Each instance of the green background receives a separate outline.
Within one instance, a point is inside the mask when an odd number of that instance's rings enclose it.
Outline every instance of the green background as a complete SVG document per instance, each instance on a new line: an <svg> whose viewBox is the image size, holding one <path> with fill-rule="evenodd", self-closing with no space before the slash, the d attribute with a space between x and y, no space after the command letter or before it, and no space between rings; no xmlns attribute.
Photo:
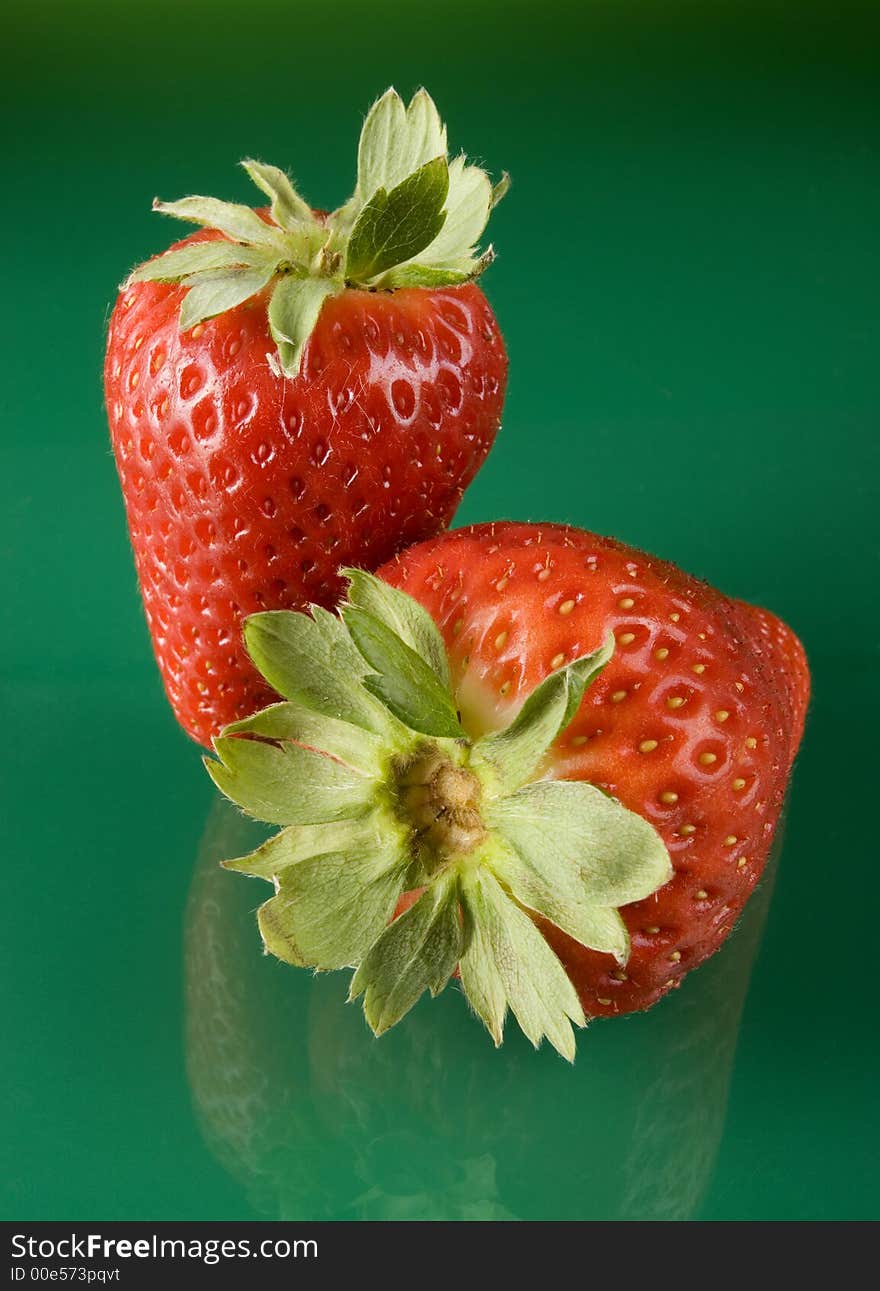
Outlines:
<svg viewBox="0 0 880 1291"><path fill-rule="evenodd" d="M878 230L880 226L876 6L708 3L325 3L13 3L4 20L4 301L2 327L2 797L3 809L2 1054L0 1215L9 1218L231 1218L251 1215L788 1218L876 1217L876 992L877 472ZM101 401L102 333L117 281L173 233L148 211L151 198L197 191L250 200L237 160L248 153L291 167L315 205L333 206L349 192L359 118L387 83L407 93L425 82L449 122L451 139L515 181L491 231L500 254L485 283L508 342L512 373L502 435L459 512L460 522L505 516L569 521L629 540L785 617L805 639L816 689L792 793L778 881L763 934L769 882L723 953L651 1014L590 1029L574 1070L513 1038L496 1054L451 991L377 1046L368 1038L338 975L314 981L261 958L251 916L261 892L215 868L244 826L218 807L196 750L178 730L162 695L141 613Z"/></svg>

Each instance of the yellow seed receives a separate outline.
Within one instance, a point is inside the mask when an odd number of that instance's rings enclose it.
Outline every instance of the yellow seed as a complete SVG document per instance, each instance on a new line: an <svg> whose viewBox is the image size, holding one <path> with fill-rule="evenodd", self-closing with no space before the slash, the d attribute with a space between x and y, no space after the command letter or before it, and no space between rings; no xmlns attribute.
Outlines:
<svg viewBox="0 0 880 1291"><path fill-rule="evenodd" d="M645 933L649 935L655 935L660 932L660 927L657 925L650 925L645 928Z"/></svg>
<svg viewBox="0 0 880 1291"><path fill-rule="evenodd" d="M676 950L670 953L668 957L670 961L677 963L681 960L681 952Z"/></svg>
<svg viewBox="0 0 880 1291"><path fill-rule="evenodd" d="M502 592L508 584L509 578L505 575L496 583L495 587L498 592Z"/></svg>
<svg viewBox="0 0 880 1291"><path fill-rule="evenodd" d="M667 805L674 805L678 800L678 794L673 791L665 791L660 794L660 802Z"/></svg>
<svg viewBox="0 0 880 1291"><path fill-rule="evenodd" d="M678 832L680 835L687 836L691 835L696 832L696 826L692 824L686 824L681 826Z"/></svg>
<svg viewBox="0 0 880 1291"><path fill-rule="evenodd" d="M610 998L601 997L597 997L597 1001L600 1005L607 1006L612 1002Z"/></svg>
<svg viewBox="0 0 880 1291"><path fill-rule="evenodd" d="M626 972L621 969L614 969L610 975L615 981L624 982L628 980L628 976Z"/></svg>
<svg viewBox="0 0 880 1291"><path fill-rule="evenodd" d="M737 836L733 835L727 835L724 840L724 845L728 847L733 846L738 842Z"/></svg>
<svg viewBox="0 0 880 1291"><path fill-rule="evenodd" d="M665 647L661 647L654 651L654 658L660 661L665 660L669 654L669 649Z"/></svg>
<svg viewBox="0 0 880 1291"><path fill-rule="evenodd" d="M202 322L192 328L191 335L193 339L197 339L202 336L206 328Z"/></svg>
<svg viewBox="0 0 880 1291"><path fill-rule="evenodd" d="M611 696L611 702L615 703L619 703L625 698L627 694L626 690L617 690Z"/></svg>
<svg viewBox="0 0 880 1291"><path fill-rule="evenodd" d="M673 612L669 614L670 621L674 622L678 622L682 616L677 612Z"/></svg>
<svg viewBox="0 0 880 1291"><path fill-rule="evenodd" d="M740 791L746 786L746 780L741 777L736 777L731 784L734 791Z"/></svg>
<svg viewBox="0 0 880 1291"><path fill-rule="evenodd" d="M134 345L134 352L138 351L141 347L144 339L143 335L139 335L135 340Z"/></svg>
<svg viewBox="0 0 880 1291"><path fill-rule="evenodd" d="M618 606L620 609L627 610L632 609L635 603L633 597L623 597L618 600Z"/></svg>
<svg viewBox="0 0 880 1291"><path fill-rule="evenodd" d="M744 690L744 685L740 682L736 682L735 685L736 688L741 694Z"/></svg>
<svg viewBox="0 0 880 1291"><path fill-rule="evenodd" d="M754 750L757 746L757 740L753 737L748 737L745 741L745 746L750 749Z"/></svg>
<svg viewBox="0 0 880 1291"><path fill-rule="evenodd" d="M463 624L463 620L460 618L454 623L453 628L453 636L458 636L462 630Z"/></svg>
<svg viewBox="0 0 880 1291"><path fill-rule="evenodd" d="M555 670L563 665L565 657L563 653L557 653L551 661L551 668Z"/></svg>
<svg viewBox="0 0 880 1291"><path fill-rule="evenodd" d="M538 572L537 577L539 581L546 581L550 576L551 571L549 568L545 567Z"/></svg>
<svg viewBox="0 0 880 1291"><path fill-rule="evenodd" d="M676 710L685 704L685 698L678 696L674 696L667 699L666 704L667 708L671 710Z"/></svg>
<svg viewBox="0 0 880 1291"><path fill-rule="evenodd" d="M508 694L511 688L511 684L509 681L505 681L499 688L500 695L505 696Z"/></svg>
<svg viewBox="0 0 880 1291"><path fill-rule="evenodd" d="M704 889L700 889L694 894L695 900L705 900L708 896L708 892Z"/></svg>
<svg viewBox="0 0 880 1291"><path fill-rule="evenodd" d="M587 735L579 735L572 738L570 742L573 747L581 747L587 743L589 738Z"/></svg>
<svg viewBox="0 0 880 1291"><path fill-rule="evenodd" d="M698 760L701 765L708 766L714 764L717 760L717 755L711 752L705 752L700 754Z"/></svg>
<svg viewBox="0 0 880 1291"><path fill-rule="evenodd" d="M696 674L701 675L705 672L706 664L699 663L692 666L692 671Z"/></svg>
<svg viewBox="0 0 880 1291"><path fill-rule="evenodd" d="M726 722L730 715L729 710L720 709L716 711L715 716L716 720L720 723Z"/></svg>
<svg viewBox="0 0 880 1291"><path fill-rule="evenodd" d="M635 639L635 634L631 632L624 632L617 639L619 644L624 645L630 645Z"/></svg>
<svg viewBox="0 0 880 1291"><path fill-rule="evenodd" d="M132 389L136 387L139 381L139 373L136 371L131 374L130 381L130 386Z"/></svg>
<svg viewBox="0 0 880 1291"><path fill-rule="evenodd" d="M745 857L741 857L737 862L737 868L741 869L745 867L748 863L749 858Z"/></svg>
<svg viewBox="0 0 880 1291"><path fill-rule="evenodd" d="M641 753L649 753L654 751L658 746L658 741L653 739L649 739L641 742L638 747Z"/></svg>
<svg viewBox="0 0 880 1291"><path fill-rule="evenodd" d="M558 610L559 614L565 616L570 615L575 606L575 602L573 599L569 599L560 604Z"/></svg>
<svg viewBox="0 0 880 1291"><path fill-rule="evenodd" d="M506 643L508 638L508 633L505 629L497 635L494 642L495 648L500 651Z"/></svg>

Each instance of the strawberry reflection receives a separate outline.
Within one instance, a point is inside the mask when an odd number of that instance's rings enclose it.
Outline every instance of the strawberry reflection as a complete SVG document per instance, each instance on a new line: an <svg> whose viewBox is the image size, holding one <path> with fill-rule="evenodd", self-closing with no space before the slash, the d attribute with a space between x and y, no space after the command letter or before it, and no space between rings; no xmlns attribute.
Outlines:
<svg viewBox="0 0 880 1291"><path fill-rule="evenodd" d="M219 799L209 817L195 872L188 911L186 964L188 1071L199 1121L211 1150L244 1187L251 1207L262 1216L309 1219L480 1219L687 1218L696 1212L712 1171L724 1126L729 1081L744 997L772 886L772 865L728 945L651 1013L592 1025L580 1037L573 1069L548 1048L535 1053L511 1023L503 1049L496 1051L453 983L437 1001L423 1000L401 1025L378 1041L368 1031L358 1004L346 1005L347 974L314 975L289 968L262 954L253 911L271 890L256 880L245 885L218 868L219 860L249 851L265 835Z"/></svg>

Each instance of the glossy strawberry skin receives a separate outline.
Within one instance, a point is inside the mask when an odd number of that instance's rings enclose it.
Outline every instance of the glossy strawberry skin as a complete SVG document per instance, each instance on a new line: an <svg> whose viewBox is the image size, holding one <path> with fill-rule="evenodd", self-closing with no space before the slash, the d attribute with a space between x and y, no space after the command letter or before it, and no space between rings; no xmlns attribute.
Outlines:
<svg viewBox="0 0 880 1291"><path fill-rule="evenodd" d="M272 698L243 651L239 621L256 610L335 604L342 586L335 571L347 563L373 569L401 548L444 529L493 442L500 420L508 363L496 320L480 288L406 289L390 294L349 291L325 304L299 376L288 380L272 372L265 294L182 335L176 322L184 290L173 285L141 283L122 291L111 318L105 368L107 411L147 620L167 693L178 719L192 737L205 744L225 724L256 709ZM216 235L196 233L186 243Z"/></svg>
<svg viewBox="0 0 880 1291"><path fill-rule="evenodd" d="M758 880L771 847L809 699L809 676L802 646L793 633L770 613L729 599L671 565L616 542L564 526L499 523L451 532L407 551L377 572L424 604L440 626L448 648L464 720L473 733L499 724L550 671L598 646L609 631L616 637L615 655L556 744L546 774L596 784L653 823L668 847L676 874L652 897L623 909L633 948L625 971L609 956L583 948L548 924L541 925L575 983L588 1016L621 1014L648 1007L721 946Z"/></svg>

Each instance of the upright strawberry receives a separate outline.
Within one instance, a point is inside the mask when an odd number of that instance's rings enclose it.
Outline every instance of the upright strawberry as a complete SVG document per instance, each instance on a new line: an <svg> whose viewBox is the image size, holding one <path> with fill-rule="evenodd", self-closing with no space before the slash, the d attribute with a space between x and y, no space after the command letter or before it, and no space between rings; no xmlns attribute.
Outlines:
<svg viewBox="0 0 880 1291"><path fill-rule="evenodd" d="M506 189L460 156L448 161L445 129L429 96L421 90L406 107L392 89L375 103L360 134L357 186L348 203L328 216L310 209L279 169L251 160L242 164L271 205L262 211L198 196L153 207L204 228L134 271L122 288L110 323L105 370L107 410L147 619L169 700L185 729L200 742L271 697L241 647L240 618L256 610L334 603L342 589L336 570L347 561L371 569L408 544L443 530L494 441L502 409L508 359L493 313L474 281L493 257L476 249L492 208Z"/></svg>
<svg viewBox="0 0 880 1291"><path fill-rule="evenodd" d="M377 1034L394 1024L427 989L436 994L459 966L464 993L499 1043L508 1006L533 1043L545 1035L567 1057L574 1053L572 1021L647 1007L722 944L766 861L802 728L809 684L803 652L794 635L771 615L734 602L668 564L615 542L567 527L504 523L451 532L412 548L374 576L354 570L340 619L328 613L255 615L244 624L249 653L271 686L287 699L225 730L207 767L221 790L248 813L286 828L253 854L228 865L276 882L276 894L258 912L266 948L290 963L325 969L356 966L351 995L365 994L365 1014Z"/></svg>

